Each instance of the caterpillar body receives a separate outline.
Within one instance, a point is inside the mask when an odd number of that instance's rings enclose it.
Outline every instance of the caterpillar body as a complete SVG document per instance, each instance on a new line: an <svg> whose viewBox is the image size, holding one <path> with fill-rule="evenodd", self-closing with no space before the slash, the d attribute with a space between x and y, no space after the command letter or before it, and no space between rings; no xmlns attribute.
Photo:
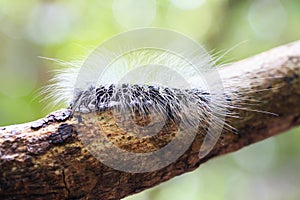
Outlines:
<svg viewBox="0 0 300 200"><path fill-rule="evenodd" d="M203 125L209 123L210 115L223 115L223 118L227 116L225 104L219 105L214 103L209 92L197 88L189 89L183 89L144 85L121 84L121 85L110 84L110 85L96 87L92 86L87 90L83 91L77 91L72 103L71 104L71 108L75 111L83 113L94 112L101 112L110 109L114 109L118 111L127 110L132 114L137 113L142 117L147 115L153 111L152 115L160 115L166 118L179 122L187 123L192 126ZM230 98L224 94L223 99L230 104ZM218 113L213 113L212 108L213 107L218 110ZM189 116L193 117L193 119L187 117L186 112L190 112ZM217 126L218 121L212 122Z"/></svg>

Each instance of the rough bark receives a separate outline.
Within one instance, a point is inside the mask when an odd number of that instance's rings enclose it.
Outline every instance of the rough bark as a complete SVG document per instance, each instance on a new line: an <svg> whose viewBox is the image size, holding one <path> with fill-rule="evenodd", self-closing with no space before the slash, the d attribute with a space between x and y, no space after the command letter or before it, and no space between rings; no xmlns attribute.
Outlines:
<svg viewBox="0 0 300 200"><path fill-rule="evenodd" d="M38 121L0 128L0 199L101 199L108 200L119 199L144 190L181 174L194 170L201 164L212 158L226 153L235 151L245 146L283 132L295 126L300 124L300 41L282 46L261 54L230 65L220 70L220 74L223 80L229 82L235 77L243 77L244 83L233 82L229 84L237 91L241 91L242 99L251 98L259 101L251 109L267 111L278 114L277 115L238 109L234 110L240 117L236 119L227 119L230 125L236 128L237 133L224 130L218 142L207 156L201 159L198 155L201 143L205 136L199 132L186 152L177 160L166 167L156 171L144 173L129 173L115 170L106 166L90 154L80 139L78 132L85 132L88 136L93 135L96 127L94 122L89 122L89 116L85 114L83 126L78 127L78 121L83 119L71 115L71 111L67 109L57 111ZM112 114L107 111L100 114L100 122L102 127L107 128L108 132L107 137L120 147L136 152L152 151L163 146L173 138L171 124L158 140L145 140L131 139L114 126ZM238 99L232 99L233 106L241 99L241 95ZM257 92L248 93L243 91L250 89ZM154 161L149 163L140 163L152 165ZM155 141L159 141L157 145Z"/></svg>

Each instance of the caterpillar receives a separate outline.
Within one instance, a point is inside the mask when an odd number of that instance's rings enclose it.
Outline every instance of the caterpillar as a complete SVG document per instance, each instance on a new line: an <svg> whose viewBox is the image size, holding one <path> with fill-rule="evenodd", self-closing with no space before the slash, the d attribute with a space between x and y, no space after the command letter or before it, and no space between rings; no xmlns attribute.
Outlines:
<svg viewBox="0 0 300 200"><path fill-rule="evenodd" d="M236 113L231 112L232 106L231 99L235 94L227 83L223 83L219 76L215 67L215 62L204 49L201 45L178 33L167 30L147 28L126 32L111 39L99 47L83 62L70 63L58 61L67 67L59 71L52 79L53 83L45 88L44 92L49 94L47 98L52 98L56 104L62 102L69 105L73 112L82 115L94 113L91 117L98 120L100 114L108 111L112 111L122 118L122 121L134 121L129 125L117 124L130 134L137 130L143 130L134 136L148 139L165 128L166 123L171 122L178 126L178 132L186 132L187 142L182 149L178 150L178 141L167 149L161 148L161 152L172 151L176 155L169 156L169 162L163 162L161 157L157 159L157 166L140 168L135 166L150 159L156 159L160 152L156 149L151 155L147 152L142 153L130 152L118 148L107 148L114 154L119 154L118 159L123 159L125 165L120 165L119 160L108 158L103 159L96 151L97 147L90 148L94 155L109 166L120 170L132 172L143 172L157 170L167 165L181 156L191 143L199 129L205 130L205 138L202 145L199 156L202 157L206 156L216 143L223 129L235 129L225 120L229 117L239 117ZM160 40L152 42L154 38ZM101 127L98 131L104 131ZM105 143L111 142L105 139ZM142 124L138 121L146 122ZM83 142L85 137L83 133Z"/></svg>

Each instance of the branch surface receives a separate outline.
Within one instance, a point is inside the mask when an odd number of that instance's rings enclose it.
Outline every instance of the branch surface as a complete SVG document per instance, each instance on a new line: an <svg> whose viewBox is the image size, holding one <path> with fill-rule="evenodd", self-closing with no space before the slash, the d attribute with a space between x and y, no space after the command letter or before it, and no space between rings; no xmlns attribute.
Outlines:
<svg viewBox="0 0 300 200"><path fill-rule="evenodd" d="M230 125L236 128L237 134L230 131L224 130L218 142L207 156L201 159L198 155L204 135L199 132L186 152L176 161L164 168L156 171L144 173L130 173L118 171L104 165L92 155L83 144L78 133L84 133L92 139L99 126L95 126L95 122L90 122L88 114L83 117L84 121L75 116L71 117L71 110L63 109L52 113L42 119L32 122L0 128L0 199L93 199L116 200L152 187L181 174L194 170L201 164L212 158L237 150L248 145L278 134L300 124L300 40L271 50L223 68L219 72L224 82L229 83L237 92L241 91L237 98L232 100L232 105L241 104L241 99L256 99L259 103L252 105L251 109L266 111L277 114L275 115L247 110L233 109L240 117L227 119ZM144 140L130 137L125 134L116 126L111 112L107 111L99 114L101 127L108 130L105 136L117 146L134 152L145 152L157 150L165 145L173 139L173 128L174 124L163 130L161 134L155 139ZM239 83L232 81L238 76L245 81ZM156 160L140 164L155 165ZM244 92L250 88L255 93ZM104 155L112 158L116 155ZM78 123L83 123L83 126L78 127Z"/></svg>

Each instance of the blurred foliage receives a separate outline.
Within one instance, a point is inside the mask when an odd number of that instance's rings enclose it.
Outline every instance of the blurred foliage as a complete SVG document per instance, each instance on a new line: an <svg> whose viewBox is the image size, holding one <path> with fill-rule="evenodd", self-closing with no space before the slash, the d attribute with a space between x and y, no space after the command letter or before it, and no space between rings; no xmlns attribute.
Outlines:
<svg viewBox="0 0 300 200"><path fill-rule="evenodd" d="M68 61L73 60L84 59L89 52L103 41L118 33L138 27L158 27L172 29L180 32L205 45L208 50L222 53L231 48L221 62L232 62L255 54L279 45L300 39L300 0L294 0L208 0L92 0L88 1L76 0L28 0L24 1L10 0L0 0L0 125L6 125L30 121L44 116L51 110L38 94L41 87L46 85L52 75L51 71L59 66L54 62L48 61L39 57L55 58ZM244 149L234 154L211 161L192 173L178 177L157 187L137 195L127 198L132 200L197 199L209 200L220 199L229 200L240 199L270 199L275 200L280 199L293 200L300 199L300 162L299 129L295 129L289 132Z"/></svg>

